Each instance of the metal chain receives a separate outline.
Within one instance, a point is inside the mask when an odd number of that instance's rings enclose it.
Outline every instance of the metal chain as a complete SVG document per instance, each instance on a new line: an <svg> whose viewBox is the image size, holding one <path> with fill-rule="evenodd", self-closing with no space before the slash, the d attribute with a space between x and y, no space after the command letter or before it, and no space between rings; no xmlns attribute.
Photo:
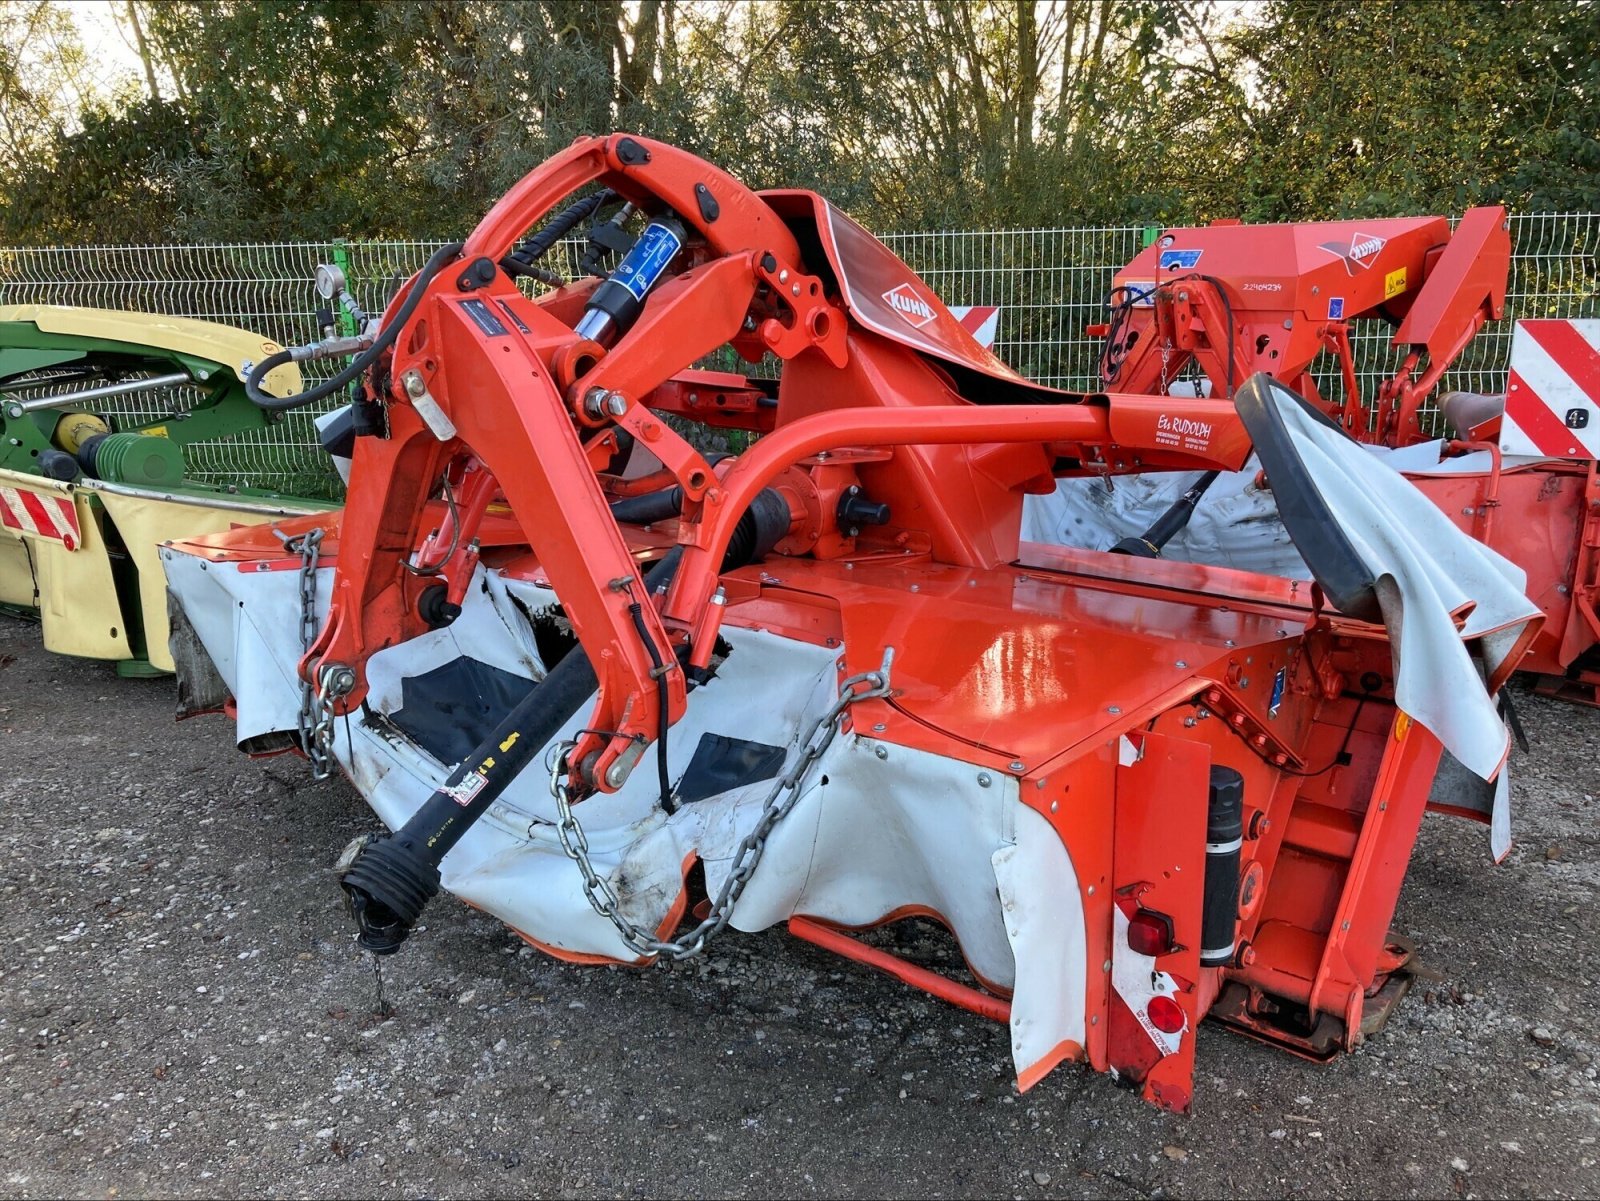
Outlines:
<svg viewBox="0 0 1600 1201"><path fill-rule="evenodd" d="M325 681L302 680L298 728L302 748L310 764L313 779L319 781L329 778L333 771L332 743L334 718ZM298 580L300 607L300 627L302 654L310 650L319 632L316 608L316 576L324 530L318 526L302 535L284 540L285 549L302 557Z"/></svg>
<svg viewBox="0 0 1600 1201"><path fill-rule="evenodd" d="M583 876L584 892L594 911L609 920L627 946L641 956L666 956L680 961L702 953L709 941L727 926L734 908L765 852L767 837L794 806L809 770L829 748L838 731L838 719L854 702L889 695L893 648L887 648L880 669L842 680L838 700L818 719L793 767L776 782L752 831L742 840L728 875L707 916L679 940L663 940L637 927L621 914L619 899L608 881L597 873L590 859L588 841L574 813L567 788L562 779L567 771L566 757L577 743L568 741L559 745L552 759L551 789L560 817L555 827L565 853L576 862Z"/></svg>

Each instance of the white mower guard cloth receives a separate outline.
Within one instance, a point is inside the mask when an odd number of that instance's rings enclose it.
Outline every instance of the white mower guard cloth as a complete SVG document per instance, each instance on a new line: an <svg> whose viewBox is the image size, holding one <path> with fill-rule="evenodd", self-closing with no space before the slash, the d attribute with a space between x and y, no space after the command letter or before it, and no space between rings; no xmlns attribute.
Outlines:
<svg viewBox="0 0 1600 1201"><path fill-rule="evenodd" d="M950 927L975 975L1012 996L1012 1042L1019 1077L1036 1080L1085 1037L1086 935L1074 864L1046 819L1020 803L1017 781L973 764L846 733L813 767L791 813L772 831L763 860L732 915L732 926L754 932L800 914L848 927L872 925L897 912L935 913ZM548 952L580 962L639 962L611 925L588 905L579 870L559 846L547 766L551 751L584 724L591 706L585 704L443 860L442 885L459 898L502 919ZM620 791L591 797L577 807L595 867L618 892L624 915L638 927L667 935L678 920L685 872L698 858L711 896L718 895L741 840L754 827L774 780L764 781L685 804L669 817L659 806L652 751ZM231 692L253 702L240 710L240 741L295 727L298 603L294 572L255 572L250 564L210 563L172 550L164 555L170 583ZM670 777L681 778L702 735L713 732L785 748L788 765L837 693L839 652L757 631L724 626L731 653L711 682L697 689L668 739ZM550 588L481 571L453 625L376 654L368 664L370 711L385 716L402 708L402 682L465 656L534 680L544 675L526 620L558 604ZM402 825L452 770L388 724L353 718L335 723L334 754L362 795L391 829ZM331 595L332 567L319 570L319 607Z"/></svg>

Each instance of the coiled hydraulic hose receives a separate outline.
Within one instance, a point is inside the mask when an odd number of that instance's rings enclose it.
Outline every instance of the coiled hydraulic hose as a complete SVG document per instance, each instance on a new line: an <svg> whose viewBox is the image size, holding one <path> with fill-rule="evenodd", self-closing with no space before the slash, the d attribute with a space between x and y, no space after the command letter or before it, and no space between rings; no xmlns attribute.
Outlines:
<svg viewBox="0 0 1600 1201"><path fill-rule="evenodd" d="M288 411L312 404L340 391L359 378L394 342L420 303L427 286L440 271L457 257L463 248L462 243L451 243L437 250L414 279L405 300L393 319L379 334L370 347L360 353L341 371L329 380L307 391L283 398L274 397L259 390L261 383L269 372L286 363L296 360L296 348L285 349L266 358L252 369L244 383L246 395L251 402L267 411ZM300 360L309 357L302 351Z"/></svg>
<svg viewBox="0 0 1600 1201"><path fill-rule="evenodd" d="M616 194L609 189L603 189L598 192L574 202L556 216L547 224L501 260L500 266L512 276L546 274L533 265L582 221L616 198Z"/></svg>

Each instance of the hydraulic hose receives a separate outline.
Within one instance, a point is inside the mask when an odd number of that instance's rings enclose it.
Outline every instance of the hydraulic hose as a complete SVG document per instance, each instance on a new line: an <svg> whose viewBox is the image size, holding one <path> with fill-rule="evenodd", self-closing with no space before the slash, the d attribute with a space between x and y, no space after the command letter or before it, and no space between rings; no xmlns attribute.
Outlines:
<svg viewBox="0 0 1600 1201"><path fill-rule="evenodd" d="M675 517L681 513L684 499L681 485L671 485L656 491L611 501L609 506L614 519L621 523L634 524L646 524ZM732 456L725 452L711 452L705 456L708 464L713 466Z"/></svg>
<svg viewBox="0 0 1600 1201"><path fill-rule="evenodd" d="M634 524L646 524L678 516L682 510L683 494L681 486L674 485L659 491L612 501L610 507L613 518L621 523Z"/></svg>
<svg viewBox="0 0 1600 1201"><path fill-rule="evenodd" d="M295 350L291 348L275 353L256 365L244 382L245 394L251 402L267 411L288 411L315 403L340 391L356 380L385 352L391 347L419 304L428 285L441 270L458 256L463 248L462 243L451 243L435 251L413 281L405 300L393 319L379 334L370 347L360 353L342 371L320 385L289 397L276 398L259 390L261 383L269 372L295 359Z"/></svg>
<svg viewBox="0 0 1600 1201"><path fill-rule="evenodd" d="M501 267L512 275L537 273L533 265L584 219L588 218L617 196L609 189L603 189L570 205L544 226L501 260Z"/></svg>

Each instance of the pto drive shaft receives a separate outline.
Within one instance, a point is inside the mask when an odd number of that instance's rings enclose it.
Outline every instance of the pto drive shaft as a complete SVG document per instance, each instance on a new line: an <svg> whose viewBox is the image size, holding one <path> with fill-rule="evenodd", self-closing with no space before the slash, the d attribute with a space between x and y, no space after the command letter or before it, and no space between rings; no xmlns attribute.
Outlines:
<svg viewBox="0 0 1600 1201"><path fill-rule="evenodd" d="M444 857L520 773L531 757L547 744L599 686L595 671L580 643L556 664L452 772L400 829L385 835L359 837L342 853L338 869L349 912L358 925L358 945L379 956L397 952L441 884L439 866ZM645 596L670 579L680 557L674 554L656 564L645 577Z"/></svg>

